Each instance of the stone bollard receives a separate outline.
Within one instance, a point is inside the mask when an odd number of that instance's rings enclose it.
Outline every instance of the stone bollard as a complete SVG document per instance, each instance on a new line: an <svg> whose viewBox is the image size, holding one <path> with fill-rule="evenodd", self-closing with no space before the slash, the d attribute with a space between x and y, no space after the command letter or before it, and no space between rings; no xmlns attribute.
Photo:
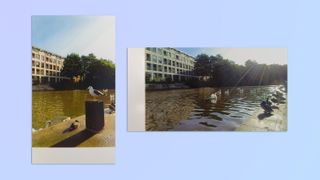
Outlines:
<svg viewBox="0 0 320 180"><path fill-rule="evenodd" d="M85 102L86 120L86 129L91 130L89 131L97 132L103 129L104 125L104 104L102 100L89 100Z"/></svg>

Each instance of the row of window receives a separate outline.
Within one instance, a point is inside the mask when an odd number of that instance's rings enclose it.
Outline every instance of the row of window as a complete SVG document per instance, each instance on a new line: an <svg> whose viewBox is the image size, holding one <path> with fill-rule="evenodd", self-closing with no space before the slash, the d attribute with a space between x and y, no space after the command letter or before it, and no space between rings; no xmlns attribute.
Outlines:
<svg viewBox="0 0 320 180"><path fill-rule="evenodd" d="M40 75L53 76L60 76L60 72L51 71L47 70L39 69L32 68L32 74Z"/></svg>
<svg viewBox="0 0 320 180"><path fill-rule="evenodd" d="M166 56L170 58L175 58L177 60L184 60L182 61L188 60L189 57L184 57L186 56L181 54L181 55L174 54L164 49L163 50L160 48L145 48L148 50L155 53Z"/></svg>
<svg viewBox="0 0 320 180"><path fill-rule="evenodd" d="M172 66L170 65L174 66L174 68L180 68L188 70L192 70L193 68L193 66L188 65L180 63L175 63L174 61L171 65L171 62L169 63L160 63L164 66L167 66L165 65ZM150 64L152 63L147 63L147 65Z"/></svg>
<svg viewBox="0 0 320 180"><path fill-rule="evenodd" d="M36 61L32 61L32 66L35 67L44 68L54 70L60 71L61 67L57 65L54 65L41 62Z"/></svg>
<svg viewBox="0 0 320 180"><path fill-rule="evenodd" d="M164 66L153 64L147 63L147 68L146 66L147 70L149 70L163 72L171 73L182 74L186 74L190 75L192 74L191 71L187 70L188 71L181 69L175 68Z"/></svg>
<svg viewBox="0 0 320 180"><path fill-rule="evenodd" d="M38 59L42 61L50 62L51 63L55 63L62 64L62 60L60 59L56 59L41 55L42 56L38 55L40 54L32 53L32 58Z"/></svg>
<svg viewBox="0 0 320 180"><path fill-rule="evenodd" d="M154 56L155 55L146 54L146 61L162 64L166 65L170 65L178 67L187 69L191 69L193 66L190 65L192 64L189 64L178 62L168 59L160 57Z"/></svg>

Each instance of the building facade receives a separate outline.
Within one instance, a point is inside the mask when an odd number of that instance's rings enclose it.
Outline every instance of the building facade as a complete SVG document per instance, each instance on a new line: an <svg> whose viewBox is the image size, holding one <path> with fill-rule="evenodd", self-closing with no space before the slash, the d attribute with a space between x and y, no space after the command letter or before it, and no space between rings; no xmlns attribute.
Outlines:
<svg viewBox="0 0 320 180"><path fill-rule="evenodd" d="M46 84L52 82L59 82L60 80L64 78L60 76L61 71L63 67L64 58L63 57L58 55L39 48L33 47L32 48L32 83L35 84Z"/></svg>
<svg viewBox="0 0 320 180"><path fill-rule="evenodd" d="M146 81L180 81L187 80L194 77L193 72L195 61L193 57L184 53L173 48L145 48L145 61Z"/></svg>

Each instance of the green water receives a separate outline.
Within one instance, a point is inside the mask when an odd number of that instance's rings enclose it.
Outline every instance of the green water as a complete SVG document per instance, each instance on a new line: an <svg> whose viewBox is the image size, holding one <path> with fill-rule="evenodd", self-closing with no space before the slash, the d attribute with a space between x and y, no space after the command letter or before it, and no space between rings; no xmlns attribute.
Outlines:
<svg viewBox="0 0 320 180"><path fill-rule="evenodd" d="M85 114L85 101L91 99L92 99L87 90L70 90L66 91L32 91L32 127L35 129L44 128L47 121L50 120L54 123L60 122L64 119L68 117L73 118ZM114 94L114 90L109 90L105 97L99 97L99 99L103 100L105 104L110 104L110 94Z"/></svg>

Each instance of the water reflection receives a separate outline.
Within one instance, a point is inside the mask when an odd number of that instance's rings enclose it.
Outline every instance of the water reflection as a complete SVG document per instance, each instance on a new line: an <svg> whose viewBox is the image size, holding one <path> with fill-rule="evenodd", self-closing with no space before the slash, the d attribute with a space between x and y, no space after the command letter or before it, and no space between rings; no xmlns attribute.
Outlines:
<svg viewBox="0 0 320 180"><path fill-rule="evenodd" d="M146 96L146 130L164 131L167 130L193 130L200 125L214 127L214 130L233 130L238 127L241 123L249 118L260 106L261 101L274 92L279 86L260 86L258 87L224 88L219 89L213 88L203 88L179 90L153 91L147 91ZM221 92L217 99L211 99L211 94L216 93ZM185 124L189 124L187 128Z"/></svg>
<svg viewBox="0 0 320 180"><path fill-rule="evenodd" d="M49 119L53 124L60 122L68 117L72 117L71 118L85 114L85 101L92 98L87 91L81 90L72 90L68 91L32 91L32 127L35 129L44 128L46 123ZM99 99L103 100L105 104L109 104L110 100L109 95L112 94L114 95L114 90L109 90L104 97L100 97Z"/></svg>

